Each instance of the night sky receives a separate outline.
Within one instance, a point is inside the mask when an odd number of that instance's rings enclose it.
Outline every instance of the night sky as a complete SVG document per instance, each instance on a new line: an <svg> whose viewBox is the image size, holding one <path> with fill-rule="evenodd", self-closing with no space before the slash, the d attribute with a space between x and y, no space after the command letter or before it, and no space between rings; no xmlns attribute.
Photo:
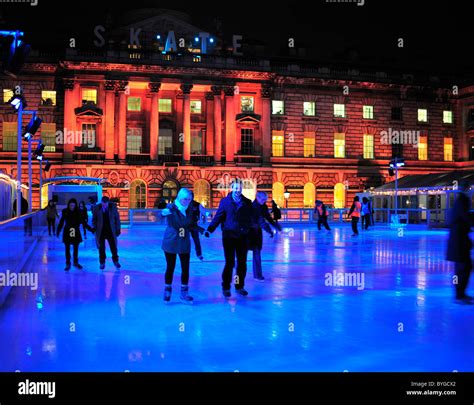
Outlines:
<svg viewBox="0 0 474 405"><path fill-rule="evenodd" d="M474 65L473 32L472 13L465 1L434 2L377 0L365 0L364 6L357 6L355 2L346 4L328 3L324 0L306 1L270 2L224 1L217 5L196 1L188 4L178 1L134 1L127 4L114 0L84 0L77 2L38 0L38 6L34 7L28 4L0 4L2 28L19 28L25 31L29 42L36 48L66 47L71 36L76 38L78 48L93 49L93 26L105 23L107 12L115 23L128 10L153 7L179 10L191 15L193 24L212 33L216 17L221 21L224 35L230 38L234 33L262 41L265 45L265 54L284 57L289 38L294 38L296 46L303 46L309 49L308 58L315 61L327 61L356 66L372 66L383 68L471 76ZM404 38L404 49L397 47L397 38Z"/></svg>

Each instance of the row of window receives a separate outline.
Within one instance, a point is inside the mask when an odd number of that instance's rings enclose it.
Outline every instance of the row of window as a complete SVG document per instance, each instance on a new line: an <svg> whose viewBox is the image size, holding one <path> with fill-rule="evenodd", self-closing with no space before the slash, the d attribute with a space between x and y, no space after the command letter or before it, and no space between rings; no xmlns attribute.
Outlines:
<svg viewBox="0 0 474 405"><path fill-rule="evenodd" d="M240 106L241 112L254 113L254 96L240 96ZM97 89L89 88L82 88L82 103L97 103ZM56 91L42 90L41 95L42 105L56 105ZM130 96L127 100L127 107L128 111L141 111L141 97ZM272 115L285 115L285 103L281 100L272 100ZM303 115L308 116L316 116L316 103L311 101L303 102ZM172 113L172 99L163 98L159 100L159 112L166 113ZM333 114L335 118L346 118L346 108L345 104L334 104L333 109ZM191 99L190 104L191 114L202 114L202 101ZM374 119L374 106L368 105L364 105L362 109L362 117L369 120ZM417 109L417 118L419 123L427 123L429 118L427 109ZM403 120L403 111L401 107L392 107L391 116L392 120ZM453 114L451 110L444 110L442 119L445 124L453 124ZM13 90L9 89L3 89L3 96L4 103L8 102L13 95Z"/></svg>
<svg viewBox="0 0 474 405"><path fill-rule="evenodd" d="M285 154L285 137L283 131L272 131L272 156L277 157L283 157ZM304 157L316 157L316 140L314 132L306 132L304 135ZM345 158L346 156L345 133L334 133L334 158ZM363 159L374 159L374 135L368 134L363 134ZM417 147L419 160L428 160L428 136L419 136ZM453 141L452 137L444 137L444 161L453 161ZM395 145L399 146L403 145Z"/></svg>
<svg viewBox="0 0 474 405"><path fill-rule="evenodd" d="M143 127L127 127L126 148L127 154L138 154L143 153ZM17 151L17 124L13 122L3 122L3 151ZM163 156L173 154L173 130L168 128L160 128L159 132L158 153ZM47 152L56 152L56 123L42 123L41 136ZM239 154L250 155L255 155L254 132L253 128L242 128ZM205 150L204 146L205 134L204 130L194 127L191 131L191 154L198 155L204 154ZM285 153L285 137L283 131L272 131L272 155L276 157L283 157ZM316 132L304 132L304 138L303 149L304 157L316 157ZM334 158L346 158L345 133L334 133ZM363 159L374 159L374 135L363 134ZM96 145L96 125L83 123L82 130L84 143ZM419 160L428 160L428 136L420 136L417 144ZM444 137L444 161L453 161L453 139L449 137Z"/></svg>
<svg viewBox="0 0 474 405"><path fill-rule="evenodd" d="M146 208L147 200L147 184L142 180L139 179L132 181L130 186L129 205L130 208ZM202 179L196 181L193 186L194 196L195 200L199 202L205 207L211 207L211 184L206 180ZM338 183L334 186L333 193L333 208L345 208L346 198L346 186L342 183ZM172 180L166 180L162 186L162 195L166 202L171 202L176 198L179 188L178 182ZM303 189L303 206L306 208L314 208L316 200L316 186L312 183L306 183ZM286 187L283 183L277 182L272 185L272 193L271 198L282 208L285 203L285 199L284 195ZM243 194L252 201L256 198L257 186L256 182L244 182L243 187ZM327 205L332 205L328 201Z"/></svg>

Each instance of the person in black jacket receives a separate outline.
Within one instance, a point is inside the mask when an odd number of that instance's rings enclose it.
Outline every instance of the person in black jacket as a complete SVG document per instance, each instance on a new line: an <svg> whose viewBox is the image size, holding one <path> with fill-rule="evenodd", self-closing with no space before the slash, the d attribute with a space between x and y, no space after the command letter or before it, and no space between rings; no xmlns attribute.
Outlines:
<svg viewBox="0 0 474 405"><path fill-rule="evenodd" d="M204 229L198 226L198 224L202 214L202 210L204 209L200 203L194 200L194 193L190 190L192 200L189 205L188 210L190 210L192 214L193 221L195 225L191 231L191 236L193 240L197 257L202 261L204 259L202 253L202 249L199 235Z"/></svg>
<svg viewBox="0 0 474 405"><path fill-rule="evenodd" d="M189 304L194 300L189 294L189 289L188 285L189 281L190 253L191 248L190 237L191 231L197 226L194 220L192 211L187 208L192 200L191 192L185 188L181 188L174 203L168 205L160 214L166 218L167 224L162 243L162 248L165 254L167 266L165 276L165 282L164 301L169 302L171 297L173 276L175 268L177 255L180 257L181 269L181 299Z"/></svg>
<svg viewBox="0 0 474 405"><path fill-rule="evenodd" d="M258 281L264 281L262 270L261 257L261 252L263 245L263 235L262 228L273 238L274 234L269 224L273 225L277 230L281 231L280 226L271 218L266 202L268 197L266 192L259 191L256 195L256 198L252 204L253 210L253 216L252 225L249 234L248 243L249 250L253 250L253 276Z"/></svg>
<svg viewBox="0 0 474 405"><path fill-rule="evenodd" d="M86 205L84 201L80 201L79 204L79 211L85 223L88 223L88 211ZM87 239L86 228L84 227L83 226L84 238Z"/></svg>
<svg viewBox="0 0 474 405"><path fill-rule="evenodd" d="M235 258L237 258L237 276L234 280L237 293L243 296L247 296L248 292L244 289L247 269L246 265L248 248L247 245L247 238L252 222L252 204L250 200L242 195L242 181L234 181L231 186L231 192L221 200L215 216L204 234L207 238L221 224L225 260L225 264L222 275L222 283L223 295L227 298L231 296L230 290L235 262Z"/></svg>
<svg viewBox="0 0 474 405"><path fill-rule="evenodd" d="M274 200L272 200L272 207L271 212L273 216L273 218L276 224L278 224L278 220L282 219L281 218L281 211L280 209Z"/></svg>
<svg viewBox="0 0 474 405"><path fill-rule="evenodd" d="M73 264L76 268L80 269L84 268L79 264L78 257L78 247L82 240L80 228L80 224L87 228L91 232L95 232L84 220L79 211L77 201L77 200L73 198L69 200L66 208L62 210L62 215L57 230L57 236L58 238L64 225L64 230L62 240L65 245L66 263L65 271L69 271L71 267L71 259L70 246L73 245Z"/></svg>
<svg viewBox="0 0 474 405"><path fill-rule="evenodd" d="M467 194L470 186L466 183L461 183L459 187L460 192L451 211L450 224L450 231L447 250L447 260L455 263L455 296L456 302L463 304L472 304L472 298L466 294L466 289L468 285L472 266L471 255L472 243L469 234L471 229L470 206L470 200Z"/></svg>
<svg viewBox="0 0 474 405"><path fill-rule="evenodd" d="M321 230L321 225L323 225L327 231L331 230L328 224L328 215L327 210L325 205L322 201L318 200L317 199L315 209L314 211L318 218L318 220L317 224L318 230Z"/></svg>

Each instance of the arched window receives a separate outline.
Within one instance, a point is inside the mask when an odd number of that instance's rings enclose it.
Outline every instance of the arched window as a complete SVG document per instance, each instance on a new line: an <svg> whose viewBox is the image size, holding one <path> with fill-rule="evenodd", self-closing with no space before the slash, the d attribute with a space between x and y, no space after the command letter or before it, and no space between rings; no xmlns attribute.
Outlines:
<svg viewBox="0 0 474 405"><path fill-rule="evenodd" d="M279 182L277 182L273 184L272 191L272 199L276 202L279 207L283 207L285 206L285 202L284 193L285 188L283 184Z"/></svg>
<svg viewBox="0 0 474 405"><path fill-rule="evenodd" d="M143 180L137 179L131 183L129 193L129 204L130 208L146 208L146 184Z"/></svg>
<svg viewBox="0 0 474 405"><path fill-rule="evenodd" d="M334 208L344 208L345 206L345 187L343 183L337 183L334 187Z"/></svg>
<svg viewBox="0 0 474 405"><path fill-rule="evenodd" d="M195 200L203 205L203 207L208 208L211 206L211 193L210 186L209 182L203 179L199 179L201 180L197 180L194 184L194 198Z"/></svg>
<svg viewBox="0 0 474 405"><path fill-rule="evenodd" d="M304 207L307 208L314 208L315 204L315 196L316 192L315 191L315 187L313 183L306 183L304 187Z"/></svg>
<svg viewBox="0 0 474 405"><path fill-rule="evenodd" d="M177 195L179 187L176 181L172 180L166 180L163 184L162 189L163 197L167 203L169 203L173 202Z"/></svg>
<svg viewBox="0 0 474 405"><path fill-rule="evenodd" d="M257 186L256 182L252 179L243 179L242 182L243 184L242 193L244 196L252 201L254 201L256 196Z"/></svg>

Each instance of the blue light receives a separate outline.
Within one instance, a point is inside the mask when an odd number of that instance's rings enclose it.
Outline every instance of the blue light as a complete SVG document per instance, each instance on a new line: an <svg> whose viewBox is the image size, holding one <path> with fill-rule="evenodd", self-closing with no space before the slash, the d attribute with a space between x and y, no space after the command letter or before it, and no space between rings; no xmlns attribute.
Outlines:
<svg viewBox="0 0 474 405"><path fill-rule="evenodd" d="M200 38L196 37L194 38L195 42L198 42L200 40L198 39Z"/></svg>
<svg viewBox="0 0 474 405"><path fill-rule="evenodd" d="M156 39L160 40L158 39L161 39L161 35L157 35L156 38Z"/></svg>
<svg viewBox="0 0 474 405"><path fill-rule="evenodd" d="M214 39L212 38L210 38L210 43L214 43Z"/></svg>

